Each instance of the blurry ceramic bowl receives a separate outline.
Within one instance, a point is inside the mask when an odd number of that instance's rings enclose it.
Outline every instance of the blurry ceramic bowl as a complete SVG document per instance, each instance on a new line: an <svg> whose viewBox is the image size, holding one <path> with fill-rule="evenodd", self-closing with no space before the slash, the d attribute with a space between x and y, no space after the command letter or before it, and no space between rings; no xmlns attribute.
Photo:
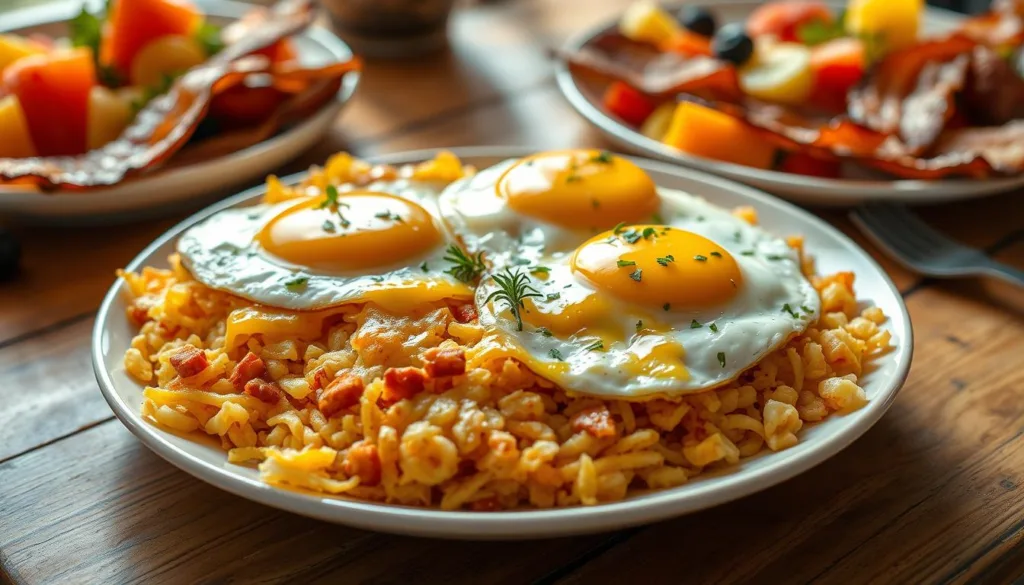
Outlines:
<svg viewBox="0 0 1024 585"><path fill-rule="evenodd" d="M319 0L330 16L335 31L354 48L357 53L370 57L403 57L419 55L441 49L447 45L447 21L456 0Z"/></svg>

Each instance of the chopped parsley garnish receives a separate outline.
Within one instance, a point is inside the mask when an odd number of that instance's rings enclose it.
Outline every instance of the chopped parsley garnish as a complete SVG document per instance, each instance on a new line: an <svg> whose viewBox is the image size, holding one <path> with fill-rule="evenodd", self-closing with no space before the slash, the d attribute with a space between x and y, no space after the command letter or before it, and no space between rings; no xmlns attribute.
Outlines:
<svg viewBox="0 0 1024 585"><path fill-rule="evenodd" d="M393 214L388 210L384 210L386 211L380 212L375 214L375 217L382 219L389 219L398 222L403 222L403 219L397 214Z"/></svg>
<svg viewBox="0 0 1024 585"><path fill-rule="evenodd" d="M628 260L623 260L619 259L621 260L617 260L617 266L620 267L635 266L637 262Z"/></svg>
<svg viewBox="0 0 1024 585"><path fill-rule="evenodd" d="M643 324L642 320L638 320L635 327L637 332L641 331L643 328Z"/></svg>
<svg viewBox="0 0 1024 585"><path fill-rule="evenodd" d="M499 288L499 290L494 291L485 299L485 303L489 303L494 299L504 302L516 320L518 331L523 331L523 326L520 310L525 307L525 299L531 297L540 297L541 295L536 289L531 286L529 277L518 271L514 272L509 268L505 268L503 273L494 274L492 278Z"/></svg>
<svg viewBox="0 0 1024 585"><path fill-rule="evenodd" d="M604 349L603 340L598 340L583 349L587 351L593 351L600 350Z"/></svg>
<svg viewBox="0 0 1024 585"><path fill-rule="evenodd" d="M613 228L613 232L615 235L619 235L623 230L625 226L625 222L620 222Z"/></svg>
<svg viewBox="0 0 1024 585"><path fill-rule="evenodd" d="M721 253L716 251L712 251L711 253L710 251L710 256L715 257L722 258L722 254Z"/></svg>
<svg viewBox="0 0 1024 585"><path fill-rule="evenodd" d="M809 308L805 305L801 305L801 307L800 307L805 314L810 315L814 313L814 310Z"/></svg>
<svg viewBox="0 0 1024 585"><path fill-rule="evenodd" d="M667 266L669 263L674 262L674 255L667 255L665 256L656 258L657 263L662 266Z"/></svg>
<svg viewBox="0 0 1024 585"><path fill-rule="evenodd" d="M699 322L697 320L693 319L691 322L690 327L692 329L698 329L703 327L703 325Z"/></svg>
<svg viewBox="0 0 1024 585"><path fill-rule="evenodd" d="M552 348L548 353L549 357L559 361L563 361L563 357L559 351L560 350Z"/></svg>
<svg viewBox="0 0 1024 585"><path fill-rule="evenodd" d="M332 233L336 231L336 225L330 220L325 220L322 225L323 231L327 232Z"/></svg>
<svg viewBox="0 0 1024 585"><path fill-rule="evenodd" d="M424 272L428 272L429 268L428 263L425 261L419 265L420 269Z"/></svg>
<svg viewBox="0 0 1024 585"><path fill-rule="evenodd" d="M295 291L304 288L308 281L308 277L299 276L293 278L289 280L284 283L287 289L291 291Z"/></svg>
<svg viewBox="0 0 1024 585"><path fill-rule="evenodd" d="M783 260L787 257L782 255L769 254L764 257L768 260L773 261Z"/></svg>
<svg viewBox="0 0 1024 585"><path fill-rule="evenodd" d="M550 272L550 268L545 266L535 266L529 269L531 274L538 275L546 275Z"/></svg>
<svg viewBox="0 0 1024 585"><path fill-rule="evenodd" d="M338 199L339 193L334 185L328 185L325 189L325 199L318 204L317 209L324 209L330 207L334 207L339 205Z"/></svg>
<svg viewBox="0 0 1024 585"><path fill-rule="evenodd" d="M446 250L446 254L443 259L453 265L445 272L464 282L471 282L477 278L486 268L482 260L483 252L474 255L468 255L462 248L455 244L451 244Z"/></svg>
<svg viewBox="0 0 1024 585"><path fill-rule="evenodd" d="M642 235L643 239L649 239L656 235L656 230L652 227L648 227L643 230Z"/></svg>
<svg viewBox="0 0 1024 585"><path fill-rule="evenodd" d="M718 332L718 329L716 324L715 323L711 323L710 325L709 323L709 329L713 332Z"/></svg>
<svg viewBox="0 0 1024 585"><path fill-rule="evenodd" d="M782 306L782 311L785 312L789 313L793 318L798 318L798 314L793 311L791 307L788 303L787 303Z"/></svg>
<svg viewBox="0 0 1024 585"><path fill-rule="evenodd" d="M211 56L221 51L226 46L221 36L221 28L211 23L207 20L204 20L193 34L193 37L202 47L207 56Z"/></svg>
<svg viewBox="0 0 1024 585"><path fill-rule="evenodd" d="M717 356L718 361L723 369L726 365L726 357L724 352L718 352Z"/></svg>
<svg viewBox="0 0 1024 585"><path fill-rule="evenodd" d="M745 250L740 252L741 255L746 256L752 256L756 253L752 250Z"/></svg>
<svg viewBox="0 0 1024 585"><path fill-rule="evenodd" d="M622 236L625 241L630 244L634 244L641 239L642 235L635 230L631 229L624 232L623 231Z"/></svg>
<svg viewBox="0 0 1024 585"><path fill-rule="evenodd" d="M701 222L705 221L705 217L703 216L697 216L696 219L696 221Z"/></svg>
<svg viewBox="0 0 1024 585"><path fill-rule="evenodd" d="M630 273L629 277L633 280L637 282L641 282L642 274L642 270L638 268L631 273Z"/></svg>
<svg viewBox="0 0 1024 585"><path fill-rule="evenodd" d="M612 161L612 154L606 151L601 151L600 153L592 157L591 160L592 162L604 164L610 164Z"/></svg>
<svg viewBox="0 0 1024 585"><path fill-rule="evenodd" d="M539 327L535 330L540 334L545 337L551 337L554 335L553 334L550 330L545 327Z"/></svg>
<svg viewBox="0 0 1024 585"><path fill-rule="evenodd" d="M557 293L550 293L545 296L546 300L551 301L557 300L561 297L560 293L555 292Z"/></svg>
<svg viewBox="0 0 1024 585"><path fill-rule="evenodd" d="M380 283L384 281L384 277L382 276L373 276L372 275L371 280L376 283Z"/></svg>
<svg viewBox="0 0 1024 585"><path fill-rule="evenodd" d="M697 261L701 262L705 262L707 261L707 257L699 254L694 256L694 260Z"/></svg>
<svg viewBox="0 0 1024 585"><path fill-rule="evenodd" d="M664 311L669 311L671 307L670 303L665 303L662 308L663 308Z"/></svg>
<svg viewBox="0 0 1024 585"><path fill-rule="evenodd" d="M741 232L739 231L735 231L733 235L733 237L734 241L738 243L739 242L741 241Z"/></svg>

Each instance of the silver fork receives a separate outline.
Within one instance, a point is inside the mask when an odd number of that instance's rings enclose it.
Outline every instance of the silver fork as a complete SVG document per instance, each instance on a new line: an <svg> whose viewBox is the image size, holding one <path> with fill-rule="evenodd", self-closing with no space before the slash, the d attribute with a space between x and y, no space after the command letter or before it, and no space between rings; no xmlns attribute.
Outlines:
<svg viewBox="0 0 1024 585"><path fill-rule="evenodd" d="M976 275L997 277L1019 286L1024 286L1024 272L993 260L979 250L956 243L935 230L901 204L872 204L859 207L850 213L850 218L870 240L903 265L919 273L930 276L946 278Z"/></svg>

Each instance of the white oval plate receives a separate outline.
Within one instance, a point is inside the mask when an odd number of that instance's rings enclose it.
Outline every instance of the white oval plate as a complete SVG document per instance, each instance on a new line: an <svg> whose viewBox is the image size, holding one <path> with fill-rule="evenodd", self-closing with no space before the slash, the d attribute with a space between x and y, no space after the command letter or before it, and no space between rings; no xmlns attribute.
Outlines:
<svg viewBox="0 0 1024 585"><path fill-rule="evenodd" d="M342 107L351 98L359 79L359 73L345 75L336 98L327 102L312 116L253 146L207 161L176 167L172 156L169 168L131 179L111 187L76 193L59 191L45 194L29 189L0 186L0 214L10 215L40 223L107 223L132 220L168 213L178 209L196 208L216 195L259 179L315 145L330 128ZM81 0L73 0L5 14L0 31L41 32L56 35L66 34L66 21L78 13L82 5ZM353 56L350 48L327 29L315 25L293 38L301 62L313 66L348 60ZM204 13L223 24L248 12L254 6L228 0L199 0L197 4Z"/></svg>
<svg viewBox="0 0 1024 585"><path fill-rule="evenodd" d="M779 234L804 234L808 251L815 255L820 271L854 270L859 297L882 308L890 318L885 327L893 333L894 350L874 362L874 370L862 379L870 403L850 415L832 417L803 431L798 445L778 453L762 453L733 468L703 475L678 488L632 497L624 501L591 507L495 512L446 511L382 504L276 488L261 482L255 469L228 464L223 450L167 432L141 419L142 387L125 372L122 358L135 332L125 317L127 287L121 282L114 283L100 307L93 333L93 365L102 393L118 418L153 451L177 467L224 490L261 503L308 516L367 529L405 534L459 538L514 538L543 537L600 531L647 523L707 508L768 488L805 471L839 452L874 425L889 407L908 374L912 352L912 330L902 298L883 270L858 246L827 223L787 203L750 188L700 172L642 159L634 159L661 186L697 193L722 206L754 205L765 228ZM215 204L178 224L141 252L126 268L136 271L146 265L165 266L176 240L184 230L223 209L252 205L262 194L263 188L254 188ZM532 153L522 148L471 147L453 150L466 162L482 168L504 159ZM378 161L400 164L429 159L434 151L416 151L381 157ZM297 182L303 174L285 178Z"/></svg>
<svg viewBox="0 0 1024 585"><path fill-rule="evenodd" d="M802 204L828 206L849 206L872 200L899 201L910 203L927 203L983 197L1024 186L1024 176L983 180L953 179L931 181L913 180L892 180L872 178L867 170L863 172L864 179L825 179L748 167L687 154L643 135L606 112L601 104L603 85L590 82L575 76L560 59L555 65L558 86L571 105L609 139L619 147L634 153L710 172L757 187ZM720 0L707 5L721 23L743 21L760 2L744 0ZM925 34L936 34L954 29L964 17L952 12L928 7L923 19ZM568 41L565 48L571 52L588 44L596 37L616 27L618 19L579 33ZM846 3L827 2L838 10Z"/></svg>

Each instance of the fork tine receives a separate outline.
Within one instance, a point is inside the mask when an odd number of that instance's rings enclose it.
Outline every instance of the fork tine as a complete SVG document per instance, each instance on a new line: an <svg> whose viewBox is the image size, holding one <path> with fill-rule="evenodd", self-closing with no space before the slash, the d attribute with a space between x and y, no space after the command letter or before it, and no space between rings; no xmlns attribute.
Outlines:
<svg viewBox="0 0 1024 585"><path fill-rule="evenodd" d="M924 245L906 231L896 216L888 212L884 206L867 206L858 209L854 212L860 219L863 224L872 232L876 239L884 241L887 247L892 251L905 256L917 256Z"/></svg>
<svg viewBox="0 0 1024 585"><path fill-rule="evenodd" d="M910 211L903 205L887 205L887 211L891 214L893 218L901 223L905 232L913 233L923 242L929 245L938 247L961 246L959 244L937 231L915 214Z"/></svg>

